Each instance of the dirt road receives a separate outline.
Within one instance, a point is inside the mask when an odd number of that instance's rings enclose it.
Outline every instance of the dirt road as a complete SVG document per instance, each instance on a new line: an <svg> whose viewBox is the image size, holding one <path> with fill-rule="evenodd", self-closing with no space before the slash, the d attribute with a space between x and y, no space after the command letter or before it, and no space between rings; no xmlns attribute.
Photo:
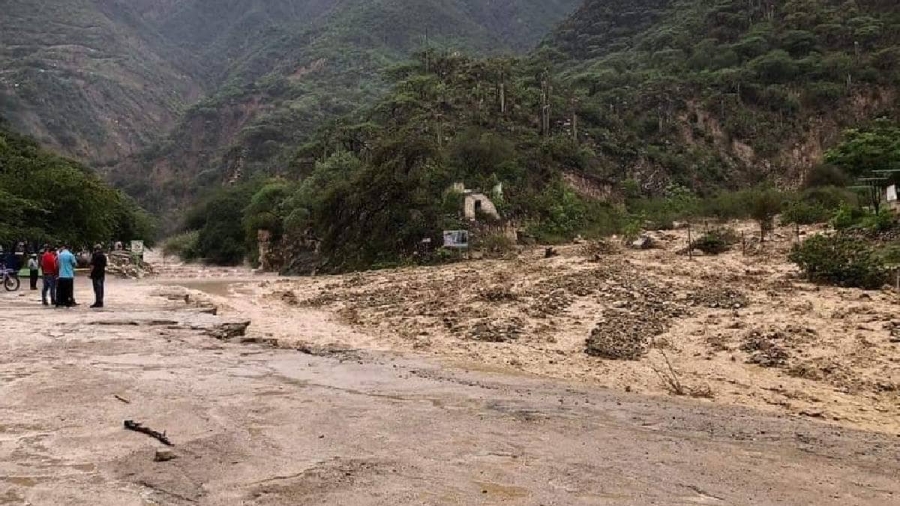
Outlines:
<svg viewBox="0 0 900 506"><path fill-rule="evenodd" d="M378 350L377 346L349 344L366 337L316 310L299 308L280 315L295 322L295 333L321 340L330 335L345 346L311 346L302 351L274 348L260 342L223 342L213 337L224 321L242 318L240 311L224 309L224 319L205 313L204 296L175 287L155 288L152 282L110 281L107 311L96 313L82 306L72 310L42 309L28 296L0 296L0 504L82 505L493 504L558 505L589 504L900 504L900 437L846 429L804 419L711 404L620 393L530 376L449 368L432 359ZM127 418L168 433L176 459L155 463L155 452L163 446L148 436L122 429ZM248 339L262 341L285 322L260 321ZM228 300L221 285L192 282L221 300ZM229 291L235 307L243 305L240 288ZM83 282L78 300L90 301Z"/></svg>

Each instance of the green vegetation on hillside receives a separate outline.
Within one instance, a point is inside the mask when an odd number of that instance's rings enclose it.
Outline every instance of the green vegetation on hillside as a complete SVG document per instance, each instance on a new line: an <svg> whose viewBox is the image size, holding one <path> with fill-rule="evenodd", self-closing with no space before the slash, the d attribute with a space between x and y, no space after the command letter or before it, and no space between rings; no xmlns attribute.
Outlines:
<svg viewBox="0 0 900 506"><path fill-rule="evenodd" d="M219 90L186 111L173 133L150 149L116 167L111 176L118 186L137 196L151 210L164 212L174 205L194 201L212 186L261 173L290 175L287 170L297 146L308 142L321 127L362 107L368 108L388 91L393 78L384 75L387 69L408 59L411 52L428 46L438 51L460 51L480 55L510 54L531 49L557 22L576 7L578 0L505 0L487 3L480 0L389 0L367 1L353 0L334 7L311 25L285 14L285 19L265 29L257 38L250 40L224 73ZM232 47L233 41L207 34L208 27L199 27L200 40L214 40L217 47ZM263 8L248 6L246 16L287 9L279 1Z"/></svg>
<svg viewBox="0 0 900 506"><path fill-rule="evenodd" d="M565 170L583 170L590 154L582 151L564 130L556 134L541 130L541 88L546 86L540 70L509 59L474 60L453 54L421 53L417 61L392 69L396 82L391 93L368 108L322 129L297 152L288 172L300 180L296 183L270 183L245 202L244 222L251 248L257 227L294 236L305 234L320 238L322 258L330 269L352 269L388 264L413 255L423 238L439 242L442 229L464 227L460 217L462 197L449 190L456 181L489 194L500 183L504 194L494 200L506 218L517 221L543 240L567 240L579 233L594 233L615 230L613 207L581 198L561 179ZM218 195L219 202L227 201L230 190Z"/></svg>
<svg viewBox="0 0 900 506"><path fill-rule="evenodd" d="M245 256L254 254L257 228L271 231L276 241L304 236L319 238L322 266L335 270L366 268L414 258L422 238L439 242L441 230L468 227L460 218L461 200L450 188L456 181L489 194L499 183L504 194L495 200L503 216L543 242L565 241L579 235L593 237L647 227L670 228L674 221L706 217L722 219L752 218L758 221L763 236L773 227L775 216L781 214L783 222L807 224L827 221L844 206L856 206L856 195L842 188L851 181L838 167L824 165L811 171L803 191L780 191L770 186L703 194L672 184L656 197L646 197L632 179L616 185L626 195L624 206L601 202L575 190L565 178L576 174L602 187L592 149L579 142L575 117L547 126L542 105L565 106L567 89L563 86L554 87L557 97L547 96L548 74L532 60L495 59L481 60L432 52L418 54L418 61L392 69L396 82L390 94L370 107L323 128L297 152L288 172L293 177L264 183L258 180L221 191L191 214L192 218L186 227L222 239L219 244L197 245L195 257L214 258L231 245L239 245ZM242 254L238 250L228 249L233 261ZM834 152L847 151L845 143Z"/></svg>
<svg viewBox="0 0 900 506"><path fill-rule="evenodd" d="M182 107L201 86L193 71L176 62L187 61L177 44L162 37L134 13L131 2L109 2L54 0L4 0L0 13L0 112L15 130L35 138L44 146L87 163L109 163L142 148L154 140L177 119Z"/></svg>
<svg viewBox="0 0 900 506"><path fill-rule="evenodd" d="M896 87L900 76L900 4L870 0L790 0L786 2L733 0L590 0L544 42L539 54L553 61L560 79L574 87L573 94L582 118L583 142L590 143L607 175L636 178L645 192L658 192L672 182L696 189L743 185L768 177L788 182L800 180L805 169L821 161L821 152L837 141L841 131L880 116L897 117Z"/></svg>
<svg viewBox="0 0 900 506"><path fill-rule="evenodd" d="M16 241L61 242L79 246L119 239L123 240L142 239L152 242L154 237L153 220L130 198L108 186L87 168L75 162L44 151L31 139L12 133L0 122L0 245Z"/></svg>

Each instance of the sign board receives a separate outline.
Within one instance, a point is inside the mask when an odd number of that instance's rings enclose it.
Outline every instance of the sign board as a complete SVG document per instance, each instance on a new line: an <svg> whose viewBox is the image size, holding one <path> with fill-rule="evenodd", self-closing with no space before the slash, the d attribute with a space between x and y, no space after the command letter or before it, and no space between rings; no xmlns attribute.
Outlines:
<svg viewBox="0 0 900 506"><path fill-rule="evenodd" d="M132 240L131 243L131 249L132 253L137 254L143 254L144 252L144 242L139 240Z"/></svg>
<svg viewBox="0 0 900 506"><path fill-rule="evenodd" d="M455 230L451 231L443 231L444 247L456 249L465 249L469 247L469 232L466 230Z"/></svg>

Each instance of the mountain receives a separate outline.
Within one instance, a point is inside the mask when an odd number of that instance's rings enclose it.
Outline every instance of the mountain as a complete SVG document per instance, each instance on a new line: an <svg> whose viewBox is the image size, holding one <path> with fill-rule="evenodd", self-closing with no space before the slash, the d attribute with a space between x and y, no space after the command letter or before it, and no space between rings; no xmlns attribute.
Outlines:
<svg viewBox="0 0 900 506"><path fill-rule="evenodd" d="M900 3L877 0L793 0L789 1L701 0L588 0L546 39L535 56L551 61L556 81L568 87L579 113L582 139L596 152L595 170L606 178L636 182L647 192L659 193L672 183L699 190L742 185L764 178L794 185L808 169L822 162L824 151L838 142L843 130L883 116L897 120L900 77Z"/></svg>
<svg viewBox="0 0 900 506"><path fill-rule="evenodd" d="M90 162L111 161L138 151L175 122L184 106L201 95L204 89L190 69L174 64L181 49L156 33L125 1L59 0L4 0L0 17L0 111L17 130L33 135L43 144L65 154Z"/></svg>
<svg viewBox="0 0 900 506"><path fill-rule="evenodd" d="M401 262L430 261L422 245L440 241L442 230L470 229L482 249L502 251L510 239L460 217L462 194L451 190L456 182L494 197L503 217L537 240L551 242L618 232L635 235L649 221L662 227L690 215L758 219L763 231L780 211L793 210L793 219L807 223L827 221L836 209L851 205L855 196L837 187L794 192L757 186L760 182L795 188L813 168L831 184L846 185L847 174L862 174L875 167L855 161L885 159L878 151L893 147L891 121L897 121L900 74L900 7L891 2L806 0L784 2L733 0L589 0L525 58L475 58L442 51L420 52L414 61L386 73L392 89L367 105L321 127L279 167L286 178L237 184L202 205L187 225L200 235L199 257L218 250L241 255L232 245L246 237L248 254L255 255L257 231L265 229L286 254L277 255L295 272L355 270ZM850 127L864 127L848 136L855 141L838 167L820 167L827 149L834 148ZM247 181L240 172L261 158L251 149L235 153L233 170L213 175ZM297 132L273 122L269 137Z"/></svg>
<svg viewBox="0 0 900 506"><path fill-rule="evenodd" d="M302 22L273 25L264 36L245 48L240 58L233 59L221 88L188 110L169 136L140 155L126 160L111 170L111 178L155 210L191 202L205 189L257 173L282 174L291 166L296 151L314 132L341 116L376 100L388 89L384 74L390 67L407 60L412 52L429 48L446 51L456 50L482 55L518 53L533 48L554 25L576 6L576 0L504 0L488 2L477 0L349 0L333 6L318 22L306 26Z"/></svg>
<svg viewBox="0 0 900 506"><path fill-rule="evenodd" d="M158 210L188 200L204 188L252 171L276 171L292 157L290 152L322 124L378 97L385 89L383 71L427 46L484 55L522 53L534 47L557 23L577 7L578 0L218 0L6 0L0 24L0 108L15 127L59 151L103 167L107 176Z"/></svg>

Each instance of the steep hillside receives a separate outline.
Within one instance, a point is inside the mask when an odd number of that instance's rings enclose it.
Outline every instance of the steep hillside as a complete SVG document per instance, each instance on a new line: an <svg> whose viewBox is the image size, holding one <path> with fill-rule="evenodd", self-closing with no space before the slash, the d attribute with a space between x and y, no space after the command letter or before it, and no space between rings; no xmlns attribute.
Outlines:
<svg viewBox="0 0 900 506"><path fill-rule="evenodd" d="M218 91L188 110L172 134L149 150L110 169L111 178L157 211L189 201L205 188L260 172L279 173L289 165L298 146L325 124L381 96L385 90L384 72L393 65L408 59L411 52L429 47L436 51L457 50L483 55L516 53L534 46L554 25L576 6L577 0L505 0L486 3L478 0L429 1L393 0L348 0L317 11L319 19L310 26L303 21L275 24L266 29L264 35L237 42L214 37L216 29L197 39L198 46L244 47L239 56L229 59L227 66L215 71L223 86ZM306 7L324 6L325 2L311 3Z"/></svg>
<svg viewBox="0 0 900 506"><path fill-rule="evenodd" d="M582 142L590 143L597 155L596 169L618 180L630 178L640 183L646 191L657 192L673 182L699 189L725 185L738 185L764 177L788 183L798 180L801 172L822 161L823 150L834 144L843 128L859 125L880 116L897 117L900 62L900 4L876 0L764 0L749 2L742 0L589 0L545 41L537 57L552 61L556 80L569 86L570 99L580 113Z"/></svg>
<svg viewBox="0 0 900 506"><path fill-rule="evenodd" d="M114 160L139 150L175 121L184 105L196 99L202 90L190 69L172 62L189 60L176 45L161 37L138 16L125 0L40 0L5 0L0 17L0 114L6 115L16 129L34 135L44 144L66 154L91 162Z"/></svg>
<svg viewBox="0 0 900 506"><path fill-rule="evenodd" d="M436 43L481 52L524 51L533 47L556 23L577 6L577 0L512 0L482 1L340 0L5 0L0 18L0 110L15 128L68 155L97 164L110 165L140 151L167 135L189 105L204 97L208 100L181 123L173 138L182 140L187 132L193 145L218 155L245 141L235 137L260 109L283 116L307 115L294 101L296 93L273 92L272 86L285 88L284 79L298 80L310 65L326 71L313 85L318 89L336 90L340 103L355 105L380 86L377 74L388 63L407 56L410 50L421 46L428 32ZM220 133L195 135L198 109L207 116L210 108L223 109L218 121L225 126ZM302 124L290 126L304 129L330 113L313 110ZM195 173L215 165L202 157L189 167ZM156 159L153 164L163 173L170 159ZM346 88L369 87L364 94ZM167 151L165 142L153 152ZM200 120L206 130L210 118ZM250 136L271 140L257 132ZM247 111L247 118L234 108ZM119 178L127 182L131 173Z"/></svg>

